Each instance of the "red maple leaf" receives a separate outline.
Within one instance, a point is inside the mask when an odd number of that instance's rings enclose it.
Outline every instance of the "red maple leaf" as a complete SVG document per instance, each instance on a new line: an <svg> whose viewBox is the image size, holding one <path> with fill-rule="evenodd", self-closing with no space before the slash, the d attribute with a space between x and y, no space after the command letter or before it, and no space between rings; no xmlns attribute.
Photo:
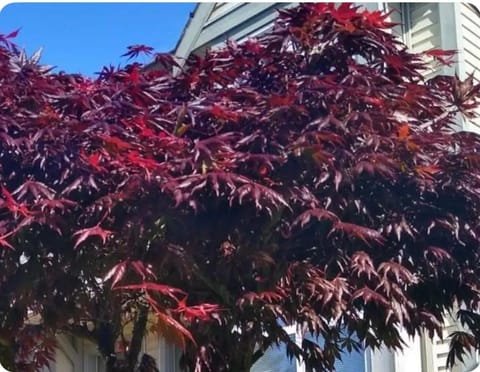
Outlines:
<svg viewBox="0 0 480 372"><path fill-rule="evenodd" d="M261 176L264 177L267 175L269 170L267 166L263 165L261 167L260 165L259 171L258 171Z"/></svg>
<svg viewBox="0 0 480 372"><path fill-rule="evenodd" d="M130 124L134 126L140 130L140 135L144 136L145 137L151 137L155 135L155 133L152 129L148 127L148 116L146 115L139 115L134 117L130 120L124 122L130 125Z"/></svg>
<svg viewBox="0 0 480 372"><path fill-rule="evenodd" d="M103 135L99 136L104 140L107 150L110 150L114 152L130 149L132 148L132 145L115 136L112 136Z"/></svg>
<svg viewBox="0 0 480 372"><path fill-rule="evenodd" d="M140 73L138 67L134 66L131 70L127 75L127 81L132 83L132 84L136 85L140 83Z"/></svg>
<svg viewBox="0 0 480 372"><path fill-rule="evenodd" d="M112 279L112 281L111 288L116 287L115 286L118 282L122 280L126 271L127 263L127 261L123 261L116 265L104 276L103 281L105 282L111 279Z"/></svg>
<svg viewBox="0 0 480 372"><path fill-rule="evenodd" d="M165 296L170 297L179 302L178 295L186 296L186 293L182 290L168 285L150 282L142 282L144 283L128 285L117 287L117 289L134 290L138 290L151 291L159 293Z"/></svg>
<svg viewBox="0 0 480 372"><path fill-rule="evenodd" d="M337 8L333 7L330 9L332 16L338 23L342 23L343 24L351 21L351 19L358 15L358 12L359 6L355 6L351 3L341 3Z"/></svg>
<svg viewBox="0 0 480 372"><path fill-rule="evenodd" d="M219 311L220 307L215 304L203 303L199 305L187 306L186 302L187 300L187 295L183 299L178 302L178 306L175 310L176 313L183 315L188 322L193 322L191 321L198 320L207 321L212 319L212 313L215 313Z"/></svg>
<svg viewBox="0 0 480 372"><path fill-rule="evenodd" d="M74 248L76 248L89 237L96 236L100 237L104 245L106 242L107 238L113 234L113 232L102 228L98 225L92 227L79 230L72 235L74 236L78 236L78 237L75 243Z"/></svg>
<svg viewBox="0 0 480 372"><path fill-rule="evenodd" d="M144 158L140 156L140 154L136 151L130 151L127 155L126 157L131 164L136 165L147 170L151 170L157 168L159 165L159 163L153 159L149 158Z"/></svg>
<svg viewBox="0 0 480 372"><path fill-rule="evenodd" d="M383 102L381 99L374 97L370 97L366 96L364 97L363 98L364 102L373 106L380 107L380 108L383 107Z"/></svg>
<svg viewBox="0 0 480 372"><path fill-rule="evenodd" d="M286 96L272 95L268 100L269 104L272 106L289 106L293 104L294 102L294 97L292 96Z"/></svg>
<svg viewBox="0 0 480 372"><path fill-rule="evenodd" d="M401 139L406 139L410 134L410 127L408 123L404 123L406 124L401 125L399 129L398 130L398 137Z"/></svg>
<svg viewBox="0 0 480 372"><path fill-rule="evenodd" d="M395 11L393 10L387 13L378 10L376 11L364 11L362 14L366 22L370 27L377 28L381 28L381 29L394 27L394 26L398 24L391 22L387 22L390 17L390 15Z"/></svg>
<svg viewBox="0 0 480 372"><path fill-rule="evenodd" d="M21 29L17 29L17 30L11 32L5 36L4 37L8 39L10 38L14 38L17 37L20 30Z"/></svg>
<svg viewBox="0 0 480 372"><path fill-rule="evenodd" d="M135 44L137 45L128 46L127 49L128 51L122 55L122 57L126 56L129 59L135 58L141 54L147 55L151 55L154 49L152 47L141 44Z"/></svg>
<svg viewBox="0 0 480 372"><path fill-rule="evenodd" d="M9 236L13 234L13 232L8 232L10 233L5 234L2 236L0 236L0 246L9 248L13 249L14 247L6 240Z"/></svg>
<svg viewBox="0 0 480 372"><path fill-rule="evenodd" d="M454 61L454 57L458 52L455 50L432 49L425 52L424 52L426 55L431 57L443 64L447 66L451 66L451 65L456 62Z"/></svg>
<svg viewBox="0 0 480 372"><path fill-rule="evenodd" d="M415 171L421 176L424 178L428 179L433 180L433 176L441 171L440 167L436 165L427 165L423 166L419 166L415 167Z"/></svg>
<svg viewBox="0 0 480 372"><path fill-rule="evenodd" d="M399 55L386 55L384 58L385 62L393 69L398 73L399 73L404 66L405 62Z"/></svg>
<svg viewBox="0 0 480 372"><path fill-rule="evenodd" d="M2 185L1 187L2 193L5 199L4 200L4 204L7 209L11 212L15 214L19 213L20 214L24 216L27 216L31 214L31 213L28 209L25 204L21 204L17 203L10 192Z"/></svg>
<svg viewBox="0 0 480 372"><path fill-rule="evenodd" d="M88 156L82 148L82 150L80 154L80 156L93 168L97 171L105 171L105 168L100 165L101 159L102 161L102 156L100 152L95 152L89 155Z"/></svg>
<svg viewBox="0 0 480 372"><path fill-rule="evenodd" d="M233 121L237 120L239 115L235 112L229 110L219 105L213 105L210 110L210 113L216 118L220 120L233 120Z"/></svg>

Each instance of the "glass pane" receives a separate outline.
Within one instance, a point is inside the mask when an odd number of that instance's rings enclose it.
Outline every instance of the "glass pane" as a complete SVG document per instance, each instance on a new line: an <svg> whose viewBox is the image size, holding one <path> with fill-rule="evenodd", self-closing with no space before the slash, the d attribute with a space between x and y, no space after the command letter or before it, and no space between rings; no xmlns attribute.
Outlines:
<svg viewBox="0 0 480 372"><path fill-rule="evenodd" d="M365 356L365 350L361 350L357 352L353 350L350 354L348 351L342 352L341 356L342 360L335 363L335 372L365 372L365 363L366 365ZM315 342L322 346L323 340L321 337L317 338L311 335L306 335L305 338Z"/></svg>
<svg viewBox="0 0 480 372"><path fill-rule="evenodd" d="M283 344L279 346L275 345L269 348L265 353L253 366L250 371L253 372L296 372L296 360L288 358L286 352L286 346ZM295 339L295 334L290 335L291 339Z"/></svg>

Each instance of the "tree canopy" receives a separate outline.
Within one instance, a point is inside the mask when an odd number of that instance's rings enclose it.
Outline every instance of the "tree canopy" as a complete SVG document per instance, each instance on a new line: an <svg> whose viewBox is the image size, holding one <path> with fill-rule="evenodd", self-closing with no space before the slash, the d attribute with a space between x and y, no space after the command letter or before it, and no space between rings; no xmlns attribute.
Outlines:
<svg viewBox="0 0 480 372"><path fill-rule="evenodd" d="M0 36L0 141L1 224L0 327L3 360L22 371L38 369L53 356L55 332L62 331L94 341L105 358L109 371L132 371L137 367L141 338L151 329L184 346L183 364L191 371L247 371L271 344L285 343L289 355L302 359L310 370L331 370L341 351L384 345L396 349L402 347L401 328L411 335L440 332L446 312L460 309L472 332L455 334L450 363L466 349L479 346L477 311L480 298L480 222L480 137L457 129L459 120L471 118L478 104L480 86L470 77L464 82L453 76L437 76L426 81L423 74L433 63L454 64L454 52L435 50L413 54L394 36L388 14L351 5L318 3L280 10L273 30L240 44L231 41L201 57L192 55L181 67L170 54L152 55L164 68L150 72L136 62L120 68L105 67L96 79L56 72L38 63L38 56L27 57L11 42L16 33ZM284 324L295 324L306 337L300 346L282 329ZM152 54L151 47L131 46L126 55ZM37 325L28 320L31 314L41 317ZM124 361L115 356L118 350L126 352ZM146 358L139 368L150 370ZM31 358L32 345L39 351Z"/></svg>

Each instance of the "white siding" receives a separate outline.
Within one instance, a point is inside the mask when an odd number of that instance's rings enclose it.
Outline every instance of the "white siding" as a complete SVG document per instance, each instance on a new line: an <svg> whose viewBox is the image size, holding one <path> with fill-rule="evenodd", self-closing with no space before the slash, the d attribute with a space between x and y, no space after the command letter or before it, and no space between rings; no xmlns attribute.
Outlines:
<svg viewBox="0 0 480 372"><path fill-rule="evenodd" d="M430 371L422 371L421 339L421 337L417 336L413 337L415 338L410 337L406 331L402 330L401 335L406 344L405 348L401 351L396 352L394 356L394 360L395 372L415 372L413 371L432 372Z"/></svg>
<svg viewBox="0 0 480 372"><path fill-rule="evenodd" d="M143 346L143 351L147 354L154 358L157 362L158 365L160 362L161 357L160 352L160 337L157 335L152 333L147 335L144 339Z"/></svg>
<svg viewBox="0 0 480 372"><path fill-rule="evenodd" d="M224 44L227 39L232 39L238 41L243 41L249 37L253 37L269 29L272 25L277 13L277 9L294 6L296 3L216 3L209 16L203 26L197 39L192 47L193 53L201 53L208 47L218 47Z"/></svg>
<svg viewBox="0 0 480 372"><path fill-rule="evenodd" d="M461 52L463 53L463 75L459 77L464 78L473 73L477 83L480 82L480 19L479 15L472 5L465 3L460 3L461 21L461 30L463 47ZM480 132L480 118L476 118L466 123L465 129L477 132ZM480 110L478 110L478 114L480 115Z"/></svg>
<svg viewBox="0 0 480 372"><path fill-rule="evenodd" d="M74 363L72 359L68 356L66 352L61 349L57 349L55 359L55 371L58 372L73 372L75 371L74 367Z"/></svg>
<svg viewBox="0 0 480 372"><path fill-rule="evenodd" d="M215 4L209 17L204 26L206 26L212 23L221 17L225 16L227 14L236 8L237 8L244 5L244 3L236 2L226 3L228 2L219 2Z"/></svg>
<svg viewBox="0 0 480 372"><path fill-rule="evenodd" d="M395 353L391 350L384 346L381 346L380 348L373 350L370 347L365 350L366 361L365 366L365 370L368 372L399 372L395 370Z"/></svg>
<svg viewBox="0 0 480 372"><path fill-rule="evenodd" d="M457 325L456 325L454 320L449 317L446 317L446 321L443 330L442 338L435 336L432 341L433 362L434 372L439 372L448 371L446 367L446 361L449 349L450 337L448 336L458 329Z"/></svg>
<svg viewBox="0 0 480 372"><path fill-rule="evenodd" d="M475 73L477 81L480 81L480 76L479 72L480 66L480 18L479 16L470 4L462 3L461 6L461 15L462 19L461 23L462 27L463 45L465 68L465 72L468 74Z"/></svg>

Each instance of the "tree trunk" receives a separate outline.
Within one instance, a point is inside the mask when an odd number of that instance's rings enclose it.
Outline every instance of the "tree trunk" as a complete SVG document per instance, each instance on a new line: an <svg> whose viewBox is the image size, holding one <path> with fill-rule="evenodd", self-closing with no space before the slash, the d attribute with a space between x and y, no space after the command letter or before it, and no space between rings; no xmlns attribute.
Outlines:
<svg viewBox="0 0 480 372"><path fill-rule="evenodd" d="M239 348L238 351L238 358L235 358L232 364L232 371L239 372L249 372L251 368L253 365L253 352L252 352Z"/></svg>
<svg viewBox="0 0 480 372"><path fill-rule="evenodd" d="M100 352L104 358L106 363L106 372L117 372L116 366L117 364L117 359L115 351L115 343L117 336L113 329L113 324L106 322L102 322L99 326L97 333L97 342L98 348Z"/></svg>
<svg viewBox="0 0 480 372"><path fill-rule="evenodd" d="M143 306L140 310L134 326L131 340L127 358L128 365L131 371L135 371L134 370L138 362L138 357L140 353L145 332L148 318L148 308Z"/></svg>
<svg viewBox="0 0 480 372"><path fill-rule="evenodd" d="M116 357L110 356L106 358L106 364L105 368L106 372L117 372L116 367Z"/></svg>
<svg viewBox="0 0 480 372"><path fill-rule="evenodd" d="M118 359L115 350L115 341L117 337L111 324L107 323L103 324L98 333L98 345L106 363L106 372L132 372L136 371L140 352L141 352L142 344L146 329L148 317L148 307L142 307L139 311L133 328L132 335L126 355L125 359Z"/></svg>

